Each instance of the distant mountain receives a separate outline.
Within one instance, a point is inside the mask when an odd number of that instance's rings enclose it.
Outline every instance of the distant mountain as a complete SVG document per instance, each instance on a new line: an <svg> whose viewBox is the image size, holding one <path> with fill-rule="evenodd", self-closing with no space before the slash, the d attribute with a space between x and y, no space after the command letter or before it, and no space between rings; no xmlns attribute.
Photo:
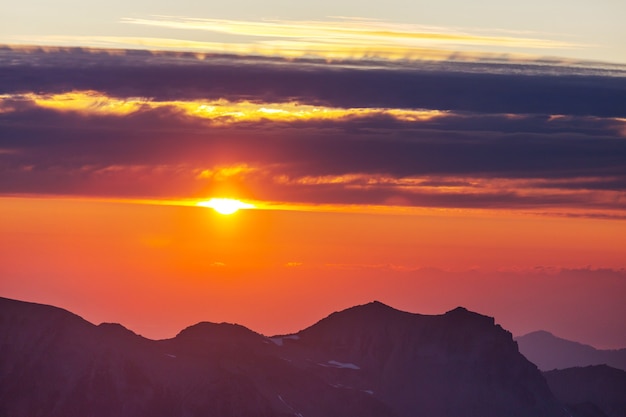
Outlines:
<svg viewBox="0 0 626 417"><path fill-rule="evenodd" d="M521 353L532 362L536 364L541 370L565 369L566 368L605 364L615 368L626 370L626 349L612 350L599 350L591 346L567 340L557 337L550 333L545 331L537 331L515 338Z"/></svg>
<svg viewBox="0 0 626 417"><path fill-rule="evenodd" d="M402 312L376 302L335 313L297 334L268 338L239 325L200 323L181 331L174 339L154 341L143 338L118 325L108 324L96 326L67 311L53 307L0 298L0 417L54 417L209 416L404 417L415 416L448 417L566 417L567 413L551 393L545 380L536 367L519 353L510 333L495 325L493 319L459 308L439 316L426 316Z"/></svg>
<svg viewBox="0 0 626 417"><path fill-rule="evenodd" d="M580 367L549 371L544 374L552 391L558 399L568 406L574 417L626 417L626 372L622 370L603 365Z"/></svg>

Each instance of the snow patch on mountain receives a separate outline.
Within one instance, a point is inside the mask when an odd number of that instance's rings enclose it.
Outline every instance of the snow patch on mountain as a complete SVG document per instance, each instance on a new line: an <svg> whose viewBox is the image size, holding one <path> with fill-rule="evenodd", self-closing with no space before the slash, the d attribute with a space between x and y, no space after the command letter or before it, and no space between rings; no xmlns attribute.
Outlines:
<svg viewBox="0 0 626 417"><path fill-rule="evenodd" d="M348 369L358 370L361 368L360 367L352 363L347 363L341 362L334 360L330 360L325 363L319 363L318 365L326 367L333 367L337 368Z"/></svg>
<svg viewBox="0 0 626 417"><path fill-rule="evenodd" d="M269 338L269 340L278 346L283 346L284 344L284 340L299 340L300 337L297 335L289 335L287 336L275 337Z"/></svg>

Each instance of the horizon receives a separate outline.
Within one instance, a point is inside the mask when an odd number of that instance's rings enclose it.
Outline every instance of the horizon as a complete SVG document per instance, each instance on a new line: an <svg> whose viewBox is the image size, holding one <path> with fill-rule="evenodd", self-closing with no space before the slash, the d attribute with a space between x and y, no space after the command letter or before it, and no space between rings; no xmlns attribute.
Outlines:
<svg viewBox="0 0 626 417"><path fill-rule="evenodd" d="M378 300L373 300L360 304L348 306L328 313L322 316L313 322L302 326L294 331L279 333L265 333L236 322L221 321L221 322L202 320L189 324L179 329L176 333L169 336L161 337L150 337L135 331L122 323L109 321L93 322L87 319L76 312L67 309L60 306L38 303L26 300L22 300L0 297L11 301L15 301L28 304L32 304L59 309L76 316L94 326L107 325L119 325L133 333L146 339L154 341L174 339L183 331L187 329L204 323L211 324L240 326L244 328L267 338L272 338L289 336L297 334L312 327L338 313L375 304L379 304L385 307L401 313L407 313L418 316L443 316L453 311L461 309L474 314L494 319L494 324L499 325L497 318L482 314L477 311L470 310L462 306L457 306L441 313L427 314L423 314L419 312L403 310L399 309ZM505 327L501 327L506 331L509 332L514 340L526 336L537 333L544 333L558 339L576 343L586 346L590 346L597 350L624 350L626 347L608 348L603 348L583 343L579 341L566 339L547 330L539 329L523 334L514 334Z"/></svg>
<svg viewBox="0 0 626 417"><path fill-rule="evenodd" d="M625 4L482 0L469 4L455 0L426 4L397 0L364 6L351 1L319 1L309 7L276 0L260 4L243 0L214 5L112 0L105 5L70 0L53 6L42 0L13 1L0 20L0 296L59 306L95 322L112 321L147 336L170 335L196 318L237 323L268 334L292 332L329 312L375 299L405 311L437 315L458 306L492 317L515 335L541 330L602 349L626 347L626 92Z"/></svg>

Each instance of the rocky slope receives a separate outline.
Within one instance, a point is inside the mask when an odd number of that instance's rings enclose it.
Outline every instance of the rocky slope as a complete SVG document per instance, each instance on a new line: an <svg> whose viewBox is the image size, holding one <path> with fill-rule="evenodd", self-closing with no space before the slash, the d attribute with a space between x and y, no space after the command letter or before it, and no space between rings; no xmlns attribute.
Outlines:
<svg viewBox="0 0 626 417"><path fill-rule="evenodd" d="M626 372L619 369L612 368L606 365L595 365L597 366L578 367L561 370L555 370L543 373L552 391L559 400L568 406L575 417L626 417Z"/></svg>

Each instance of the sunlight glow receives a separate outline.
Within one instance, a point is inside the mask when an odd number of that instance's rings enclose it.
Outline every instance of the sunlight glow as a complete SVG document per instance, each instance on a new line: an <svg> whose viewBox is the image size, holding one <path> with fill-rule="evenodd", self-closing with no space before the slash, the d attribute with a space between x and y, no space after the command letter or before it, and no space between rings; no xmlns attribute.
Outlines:
<svg viewBox="0 0 626 417"><path fill-rule="evenodd" d="M252 204L243 202L238 200L226 198L212 198L207 201L201 201L197 203L197 206L211 208L217 212L224 215L229 215L234 213L241 209L250 209L256 207Z"/></svg>
<svg viewBox="0 0 626 417"><path fill-rule="evenodd" d="M342 108L310 105L297 102L271 103L257 103L246 101L211 100L185 101L159 101L140 97L118 98L94 90L84 90L57 94L46 95L31 93L14 95L0 94L0 113L15 111L14 102L19 101L31 102L38 107L64 112L76 112L87 115L108 115L121 116L154 110L162 110L177 113L210 123L211 126L228 126L239 123L277 122L330 121L383 116L403 122L417 122L429 120L449 114L445 111L418 109L372 108Z"/></svg>

